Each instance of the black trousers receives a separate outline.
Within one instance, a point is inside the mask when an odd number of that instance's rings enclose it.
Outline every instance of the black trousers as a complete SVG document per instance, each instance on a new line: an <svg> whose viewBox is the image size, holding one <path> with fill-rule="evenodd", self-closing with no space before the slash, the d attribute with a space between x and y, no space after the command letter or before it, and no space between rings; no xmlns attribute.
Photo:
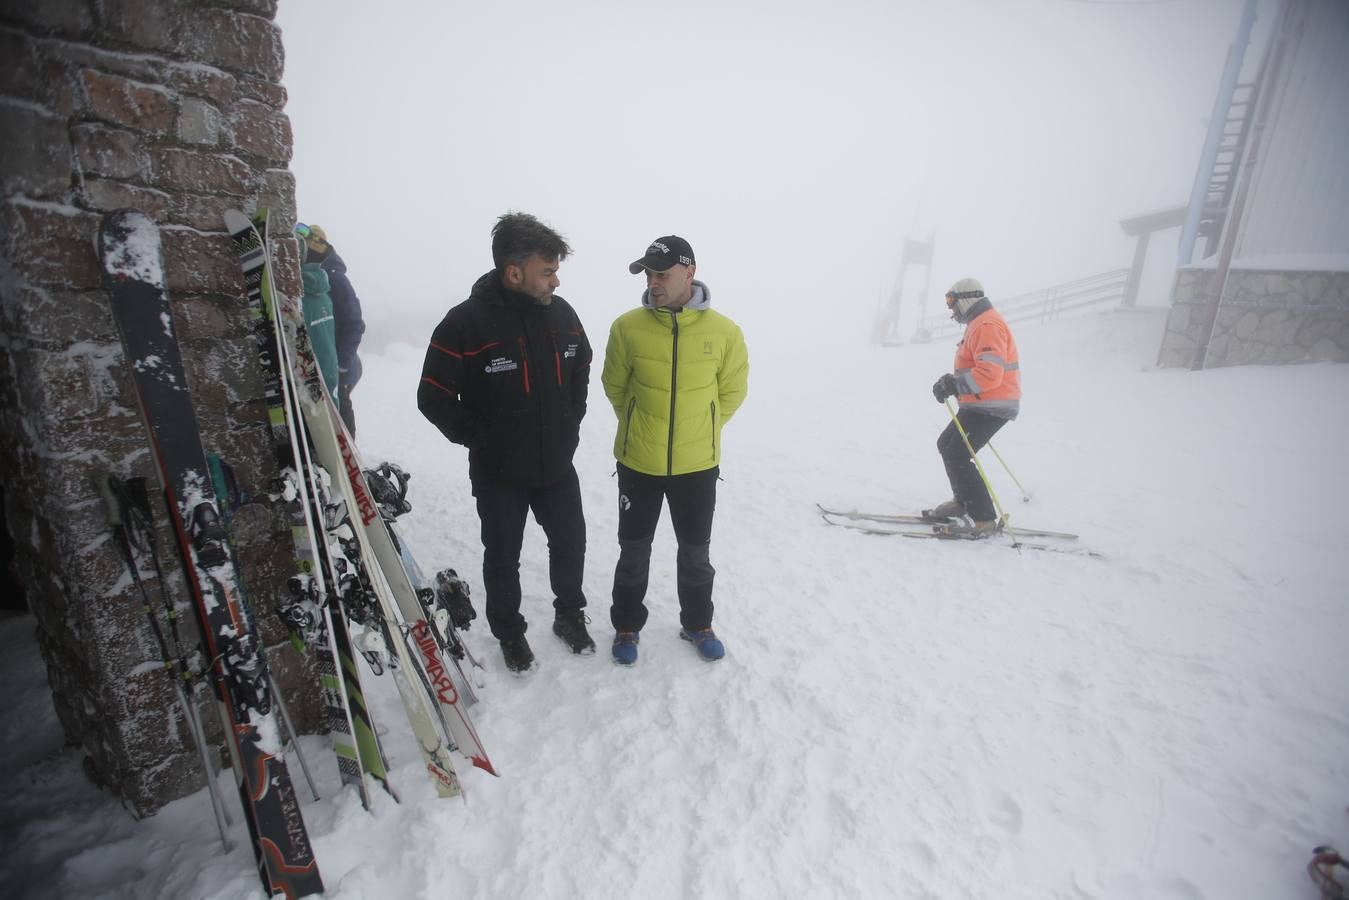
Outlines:
<svg viewBox="0 0 1349 900"><path fill-rule="evenodd" d="M350 397L351 389L344 385L339 392L339 412L342 419L352 437L355 437L356 431L354 420L354 409Z"/></svg>
<svg viewBox="0 0 1349 900"><path fill-rule="evenodd" d="M719 467L686 475L648 476L618 464L620 556L615 569L611 621L616 631L641 631L649 616L644 601L648 585L651 548L663 502L668 502L671 522L678 543L676 585L680 608L680 625L690 632L710 628L713 614L712 590L715 572L708 558Z"/></svg>
<svg viewBox="0 0 1349 900"><path fill-rule="evenodd" d="M527 514L531 511L548 538L550 584L555 596L553 606L557 611L582 609L587 604L582 588L586 540L586 532L578 478L574 467L569 467L568 475L556 482L541 486L529 486L478 479L471 482L481 524L486 615L492 634L499 640L506 640L525 633L527 624L520 611L521 601L519 562Z"/></svg>
<svg viewBox="0 0 1349 900"><path fill-rule="evenodd" d="M954 497L965 506L966 512L975 521L987 521L997 518L991 497L954 421L941 434L937 441L937 447L942 457ZM1010 420L1005 418L969 410L962 410L957 415L957 419L969 438L970 444L976 452L984 447L998 430Z"/></svg>

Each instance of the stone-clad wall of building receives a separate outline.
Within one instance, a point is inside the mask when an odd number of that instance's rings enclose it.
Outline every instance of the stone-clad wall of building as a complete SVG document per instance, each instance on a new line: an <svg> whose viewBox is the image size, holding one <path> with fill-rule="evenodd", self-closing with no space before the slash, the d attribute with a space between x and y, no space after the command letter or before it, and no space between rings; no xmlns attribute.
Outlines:
<svg viewBox="0 0 1349 900"><path fill-rule="evenodd" d="M163 236L167 282L205 446L231 463L248 499L230 524L254 608L269 647L269 659L302 730L318 730L316 680L271 613L294 566L283 512L267 496L275 475L256 351L242 298L242 281L221 221L224 208L269 206L283 234L295 218L290 133L282 84L283 51L273 0L16 0L0 8L0 469L4 473L5 523L17 545L16 567L27 588L60 720L70 742L83 748L91 776L144 813L201 786L202 774L134 585L114 544L91 478L99 472L156 479L94 251L102 212L124 207L140 208L159 223ZM170 569L165 585L181 609L180 633L196 647L196 626L168 530L160 527L160 549ZM279 242L278 286L293 296L300 290L295 243ZM199 707L218 751L221 723L205 689Z"/></svg>
<svg viewBox="0 0 1349 900"><path fill-rule="evenodd" d="M1233 267L1229 274L1205 366L1210 367L1255 364L1279 364L1307 361L1349 361L1349 272L1240 270ZM1182 367L1192 365L1203 330L1216 273L1212 268L1184 268L1178 271L1172 307L1159 357L1159 366Z"/></svg>

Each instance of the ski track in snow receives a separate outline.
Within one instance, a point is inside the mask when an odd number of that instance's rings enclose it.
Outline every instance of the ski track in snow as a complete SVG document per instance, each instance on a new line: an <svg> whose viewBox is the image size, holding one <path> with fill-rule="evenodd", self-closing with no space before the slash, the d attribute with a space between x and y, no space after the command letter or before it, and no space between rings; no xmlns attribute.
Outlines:
<svg viewBox="0 0 1349 900"><path fill-rule="evenodd" d="M510 677L483 620L479 544L463 449L448 444L414 409L422 338L369 359L356 400L362 458L372 465L389 457L413 474L404 527L427 573L452 564L470 583L479 617L465 638L487 668L473 716L501 778L458 764L467 800L435 800L389 678L366 678L402 805L376 789L373 815L340 782L325 738L303 739L325 799L314 804L297 781L329 897L598 898L770 897L1220 900L1229 897L1314 897L1302 867L1316 843L1349 843L1349 718L1341 697L1349 676L1344 647L1348 585L1338 513L1349 499L1338 456L1349 434L1349 411L1326 401L1349 390L1349 366L1315 365L1193 373L1152 369L1163 314L1146 309L1019 328L1027 396L1021 417L993 440L1035 498L1026 505L992 456L984 462L1016 524L1074 531L1108 560L868 535L822 523L813 504L908 512L948 496L934 441L948 419L927 388L950 365L951 343L839 352L849 365L800 371L798 359L748 335L753 365L748 403L728 426L712 550L724 661L706 665L677 636L673 534L663 517L653 555L649 620L634 669L609 663L608 593L617 551L612 415L595 376L578 461L588 521L587 589L597 656L574 658L552 634L544 537L531 521L520 570L538 672ZM242 898L261 896L236 812L236 851L221 856L204 792L137 823L83 781L51 722L48 749L0 777L13 808L0 819L0 837L13 855L0 869L0 892L9 896ZM2 631L12 648L30 641L31 619L16 619ZM24 691L26 710L45 689L39 674Z"/></svg>

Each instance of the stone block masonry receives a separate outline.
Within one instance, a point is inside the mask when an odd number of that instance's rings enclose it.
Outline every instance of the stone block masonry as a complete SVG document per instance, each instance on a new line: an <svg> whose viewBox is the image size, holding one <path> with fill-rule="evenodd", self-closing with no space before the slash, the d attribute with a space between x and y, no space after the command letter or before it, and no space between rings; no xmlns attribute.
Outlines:
<svg viewBox="0 0 1349 900"><path fill-rule="evenodd" d="M270 663L303 731L320 729L315 672L293 649L272 612L294 567L284 513L268 496L277 465L271 455L262 388L238 270L221 222L224 209L269 206L282 234L294 220L294 182L288 168L293 143L281 79L284 57L274 0L18 0L0 8L0 452L6 525L17 545L16 568L26 587L57 711L69 742L83 748L90 776L144 814L202 786L202 774L136 591L115 547L91 478L99 473L155 478L94 251L101 215L123 206L141 209L161 225L166 274L204 443L232 463L246 498L235 536L254 611L266 638ZM195 621L167 527L158 536L168 569L164 585L150 584L153 600L164 587L180 610L180 632L190 649L198 644ZM299 286L297 253L283 244L276 275L284 291ZM219 720L210 701L201 704L203 719L219 748Z"/></svg>
<svg viewBox="0 0 1349 900"><path fill-rule="evenodd" d="M1234 267L1230 270L1206 361L1206 367L1322 361L1349 362L1349 272L1247 269ZM1214 269L1196 267L1179 269L1158 365L1165 367L1187 367L1193 363L1207 320L1216 277Z"/></svg>

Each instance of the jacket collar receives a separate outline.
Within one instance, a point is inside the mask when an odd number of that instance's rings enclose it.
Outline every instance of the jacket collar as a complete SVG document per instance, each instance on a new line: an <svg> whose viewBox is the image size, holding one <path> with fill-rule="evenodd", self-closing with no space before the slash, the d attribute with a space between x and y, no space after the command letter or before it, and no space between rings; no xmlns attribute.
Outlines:
<svg viewBox="0 0 1349 900"><path fill-rule="evenodd" d="M991 302L987 297L980 300L969 308L963 317L958 318L957 322L967 325L971 323L980 315L993 308Z"/></svg>
<svg viewBox="0 0 1349 900"><path fill-rule="evenodd" d="M692 283L692 294L690 300L680 309L685 310L702 310L710 307L710 289L701 281L694 279ZM649 289L643 291L641 301L642 307L653 310L669 312L669 309L657 308L650 302Z"/></svg>
<svg viewBox="0 0 1349 900"><path fill-rule="evenodd" d="M471 288L470 299L479 300L495 306L523 310L541 310L547 308L542 306L532 297L526 294L508 289L502 284L496 270L491 270L479 278ZM554 301L562 300L559 296L554 295Z"/></svg>

